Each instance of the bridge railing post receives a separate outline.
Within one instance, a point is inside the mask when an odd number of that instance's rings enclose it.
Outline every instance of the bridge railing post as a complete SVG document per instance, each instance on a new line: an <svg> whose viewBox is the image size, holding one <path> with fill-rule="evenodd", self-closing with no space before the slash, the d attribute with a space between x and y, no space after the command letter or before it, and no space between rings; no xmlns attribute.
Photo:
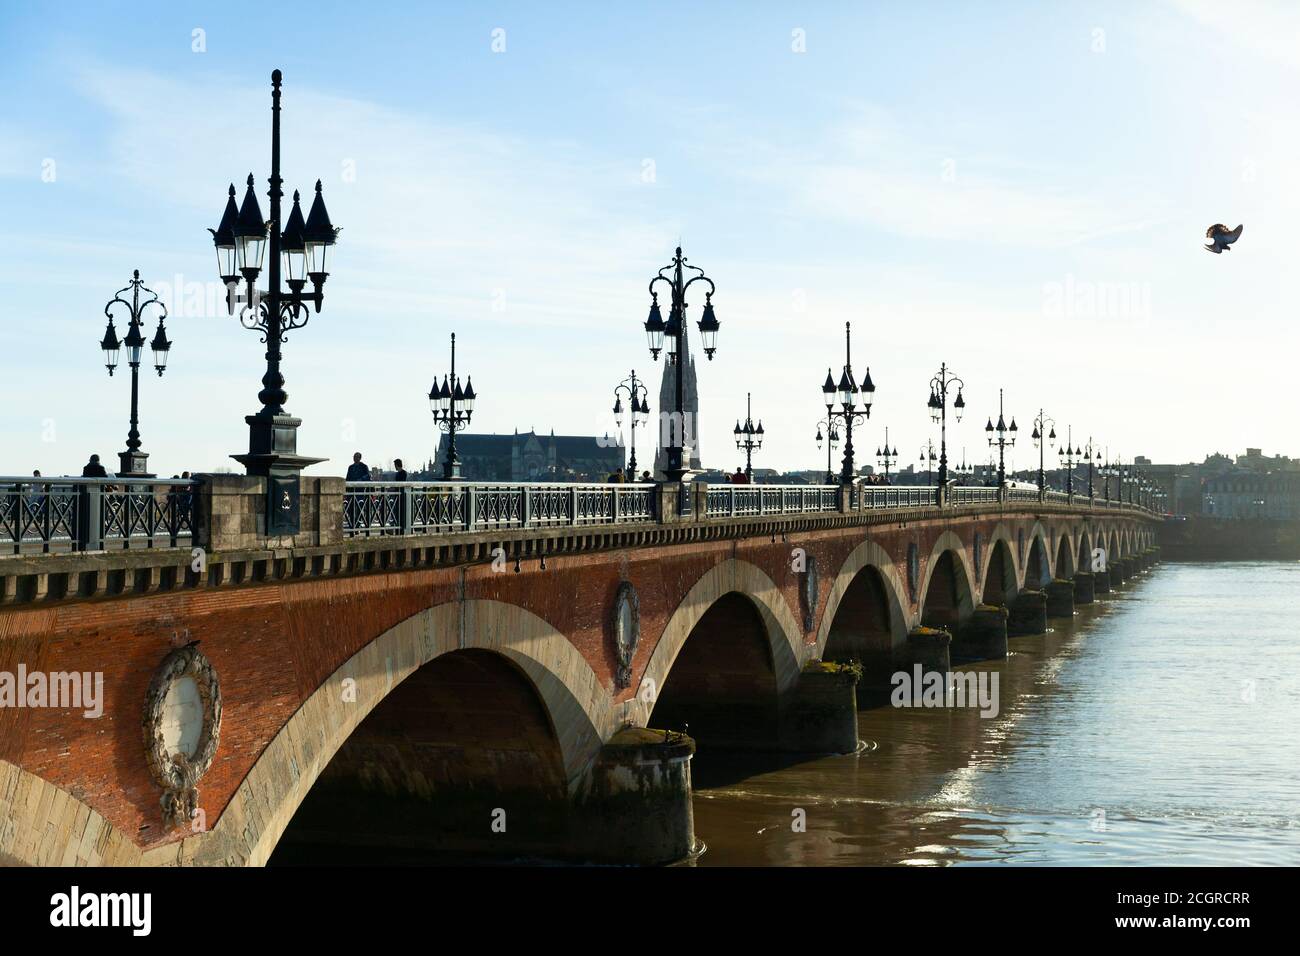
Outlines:
<svg viewBox="0 0 1300 956"><path fill-rule="evenodd" d="M569 516L570 514L569 525L578 525L578 509L579 499L577 487L569 488L568 494L569 500Z"/></svg>
<svg viewBox="0 0 1300 956"><path fill-rule="evenodd" d="M463 493L465 527L467 531L473 531L476 523L476 496L473 484L466 484Z"/></svg>
<svg viewBox="0 0 1300 956"><path fill-rule="evenodd" d="M532 490L529 486L525 485L521 491L520 502L520 516L521 528L528 528L532 510Z"/></svg>
<svg viewBox="0 0 1300 956"><path fill-rule="evenodd" d="M103 550L103 486L89 482L78 487L77 545L78 550L85 551Z"/></svg>
<svg viewBox="0 0 1300 956"><path fill-rule="evenodd" d="M413 489L407 484L401 488L399 494L399 522L400 534L404 536L413 534Z"/></svg>

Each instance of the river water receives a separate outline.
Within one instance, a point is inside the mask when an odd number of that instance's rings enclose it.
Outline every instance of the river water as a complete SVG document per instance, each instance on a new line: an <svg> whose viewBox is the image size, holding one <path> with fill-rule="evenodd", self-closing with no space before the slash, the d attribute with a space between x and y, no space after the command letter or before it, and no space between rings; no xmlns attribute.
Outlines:
<svg viewBox="0 0 1300 956"><path fill-rule="evenodd" d="M1077 865L1199 864L1203 865L1300 864L1300 563L1161 564L1040 636L1012 638L1007 660L954 667L998 674L1000 713L982 719L977 709L874 708L858 714L864 753L795 763L697 757L694 767L696 833L707 848L695 865L942 865L1010 863Z"/></svg>

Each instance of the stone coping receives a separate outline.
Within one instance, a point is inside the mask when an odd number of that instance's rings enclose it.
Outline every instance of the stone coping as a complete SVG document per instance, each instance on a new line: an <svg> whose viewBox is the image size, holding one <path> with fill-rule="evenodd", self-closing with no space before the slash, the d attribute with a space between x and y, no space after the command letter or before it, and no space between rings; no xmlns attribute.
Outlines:
<svg viewBox="0 0 1300 956"><path fill-rule="evenodd" d="M314 577L414 568L467 566L489 560L500 547L508 560L624 549L824 531L850 527L899 526L912 522L1012 516L1066 515L1087 520L1099 516L1155 521L1146 515L1066 506L1058 503L1020 501L990 507L988 502L948 506L941 510L929 505L909 508L709 518L684 517L665 523L642 521L605 525L503 529L451 534L354 536L326 545L240 549L204 553L205 572L194 571L195 549L191 546L0 556L0 607L145 594L162 591L305 579Z"/></svg>

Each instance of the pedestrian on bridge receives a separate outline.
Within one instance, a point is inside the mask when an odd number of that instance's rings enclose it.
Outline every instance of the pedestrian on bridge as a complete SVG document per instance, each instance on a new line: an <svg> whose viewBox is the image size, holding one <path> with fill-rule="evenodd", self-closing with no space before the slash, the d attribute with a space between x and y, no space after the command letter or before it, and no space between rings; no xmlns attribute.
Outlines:
<svg viewBox="0 0 1300 956"><path fill-rule="evenodd" d="M399 482L404 482L408 481L408 474L401 459L395 459L394 464L395 468L394 481Z"/></svg>
<svg viewBox="0 0 1300 956"><path fill-rule="evenodd" d="M92 454L89 459L88 463L83 467L82 477L91 478L104 478L108 477L106 470L100 462L100 457L96 454Z"/></svg>
<svg viewBox="0 0 1300 956"><path fill-rule="evenodd" d="M355 452L353 458L353 462L347 470L345 481L371 481L371 476L370 469L362 460L362 456L360 452Z"/></svg>

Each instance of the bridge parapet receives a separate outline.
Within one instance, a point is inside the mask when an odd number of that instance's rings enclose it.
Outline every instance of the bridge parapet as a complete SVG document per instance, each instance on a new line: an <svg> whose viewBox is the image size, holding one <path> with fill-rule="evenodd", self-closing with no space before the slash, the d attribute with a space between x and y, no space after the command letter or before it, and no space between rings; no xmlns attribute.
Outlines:
<svg viewBox="0 0 1300 956"><path fill-rule="evenodd" d="M262 479L233 475L200 475L195 483L177 480L5 479L0 543L13 552L0 557L0 604L23 604L418 567L467 565L500 558L512 560L710 540L733 539L994 513L1154 515L1139 506L1034 490L954 486L940 496L936 486L840 486L667 484L347 483L338 478L300 478L301 532L290 536L267 536L267 489ZM82 534L77 502L97 499L111 516L93 527L110 529L90 548Z"/></svg>

